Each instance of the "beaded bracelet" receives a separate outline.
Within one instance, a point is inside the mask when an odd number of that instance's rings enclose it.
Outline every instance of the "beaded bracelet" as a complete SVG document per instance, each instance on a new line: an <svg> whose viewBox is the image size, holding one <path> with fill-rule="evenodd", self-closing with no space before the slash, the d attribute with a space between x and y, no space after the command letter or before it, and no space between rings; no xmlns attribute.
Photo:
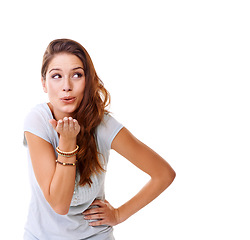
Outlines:
<svg viewBox="0 0 250 240"><path fill-rule="evenodd" d="M64 166L76 166L76 163L64 163L57 160L56 159L56 163L57 163ZM76 159L76 161L77 161L77 160Z"/></svg>
<svg viewBox="0 0 250 240"><path fill-rule="evenodd" d="M57 153L62 156L67 157L71 157L76 155L79 151L79 147L80 146L76 145L76 149L72 150L74 151L69 152L65 152L60 150L58 146L56 149Z"/></svg>

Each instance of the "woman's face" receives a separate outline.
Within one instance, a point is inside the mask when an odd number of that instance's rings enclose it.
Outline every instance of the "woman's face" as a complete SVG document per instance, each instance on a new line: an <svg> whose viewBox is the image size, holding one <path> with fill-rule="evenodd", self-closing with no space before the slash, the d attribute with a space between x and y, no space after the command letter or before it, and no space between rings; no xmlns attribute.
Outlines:
<svg viewBox="0 0 250 240"><path fill-rule="evenodd" d="M49 65L46 74L46 79L42 79L43 88L46 93L48 93L48 97L50 102L49 105L53 113L56 120L62 119L63 117L67 117L72 116L72 114L79 106L83 98L84 91L85 87L85 79L84 68L82 63L80 59L76 56L72 54L66 53L61 53L54 56Z"/></svg>

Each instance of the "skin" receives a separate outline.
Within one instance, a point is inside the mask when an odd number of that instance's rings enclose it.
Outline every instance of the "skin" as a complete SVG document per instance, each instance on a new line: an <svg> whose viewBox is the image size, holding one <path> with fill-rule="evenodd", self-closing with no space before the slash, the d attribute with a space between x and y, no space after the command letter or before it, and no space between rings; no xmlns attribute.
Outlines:
<svg viewBox="0 0 250 240"><path fill-rule="evenodd" d="M92 226L107 225L114 226L124 221L149 203L158 196L171 184L175 177L175 172L165 160L151 149L137 139L125 127L116 135L110 147L123 156L141 170L150 176L149 182L131 199L118 208L114 208L107 200L96 200L91 204L99 206L98 208L89 209L82 213L84 218L88 220L97 220L88 224ZM53 127L59 134L59 148L63 151L71 151L75 149L76 145L76 138L80 130L78 122L71 117L73 112L77 109L82 99L85 85L84 69L80 59L73 55L64 53L56 55L52 60L48 68L46 79L42 79L43 89L47 93L50 101L49 106L56 119L49 120ZM74 188L76 170L74 166L65 167L55 163L55 157L54 150L51 144L29 132L25 132L35 175L45 197L53 209L60 214L67 214L73 194ZM72 104L63 102L59 99L67 95L75 97L75 99ZM76 162L75 156L68 158L59 155L58 160L62 162Z"/></svg>
<svg viewBox="0 0 250 240"><path fill-rule="evenodd" d="M62 119L65 117L69 117L79 106L83 97L83 93L85 88L85 78L83 65L80 59L74 55L65 53L57 54L50 63L46 75L46 80L42 79L42 83L44 92L48 94L48 97L50 101L49 105L53 113L56 120ZM72 104L67 104L63 103L60 99L69 96L77 98Z"/></svg>

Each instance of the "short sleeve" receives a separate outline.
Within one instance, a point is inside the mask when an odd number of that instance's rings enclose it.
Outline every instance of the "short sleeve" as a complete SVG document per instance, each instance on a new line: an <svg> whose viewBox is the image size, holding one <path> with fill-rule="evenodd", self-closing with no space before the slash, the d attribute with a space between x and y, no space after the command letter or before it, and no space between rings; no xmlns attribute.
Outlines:
<svg viewBox="0 0 250 240"><path fill-rule="evenodd" d="M106 150L110 150L112 142L115 137L123 127L124 126L113 117L109 114L105 114L102 123L98 126L97 131L97 136L99 144L100 144L105 147Z"/></svg>
<svg viewBox="0 0 250 240"><path fill-rule="evenodd" d="M47 141L48 142L50 142L50 140L47 127L46 125L48 124L42 113L37 109L33 108L30 112L26 117L24 121L24 129L23 127L24 132L29 132ZM23 142L24 146L27 146L27 142L24 134L24 138Z"/></svg>

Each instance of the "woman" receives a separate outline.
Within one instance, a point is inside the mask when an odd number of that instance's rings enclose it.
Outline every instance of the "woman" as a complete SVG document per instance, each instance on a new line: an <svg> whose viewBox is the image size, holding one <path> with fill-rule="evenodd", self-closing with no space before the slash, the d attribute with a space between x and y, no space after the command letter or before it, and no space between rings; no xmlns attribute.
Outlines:
<svg viewBox="0 0 250 240"><path fill-rule="evenodd" d="M29 168L32 190L32 196L25 230L24 239L44 239L77 240L81 239L106 240L114 239L112 232L112 227L124 221L149 203L168 187L175 178L175 173L168 163L153 151L138 140L124 127L111 116L105 109L109 102L109 94L98 77L90 57L85 49L77 42L67 39L59 39L51 42L45 52L41 72L44 92L48 94L49 103L40 104L33 108L26 118L24 126L25 137L24 144L28 146ZM146 173L150 175L151 179L140 192L123 205L116 209L104 198L104 180L110 149L113 149Z"/></svg>

